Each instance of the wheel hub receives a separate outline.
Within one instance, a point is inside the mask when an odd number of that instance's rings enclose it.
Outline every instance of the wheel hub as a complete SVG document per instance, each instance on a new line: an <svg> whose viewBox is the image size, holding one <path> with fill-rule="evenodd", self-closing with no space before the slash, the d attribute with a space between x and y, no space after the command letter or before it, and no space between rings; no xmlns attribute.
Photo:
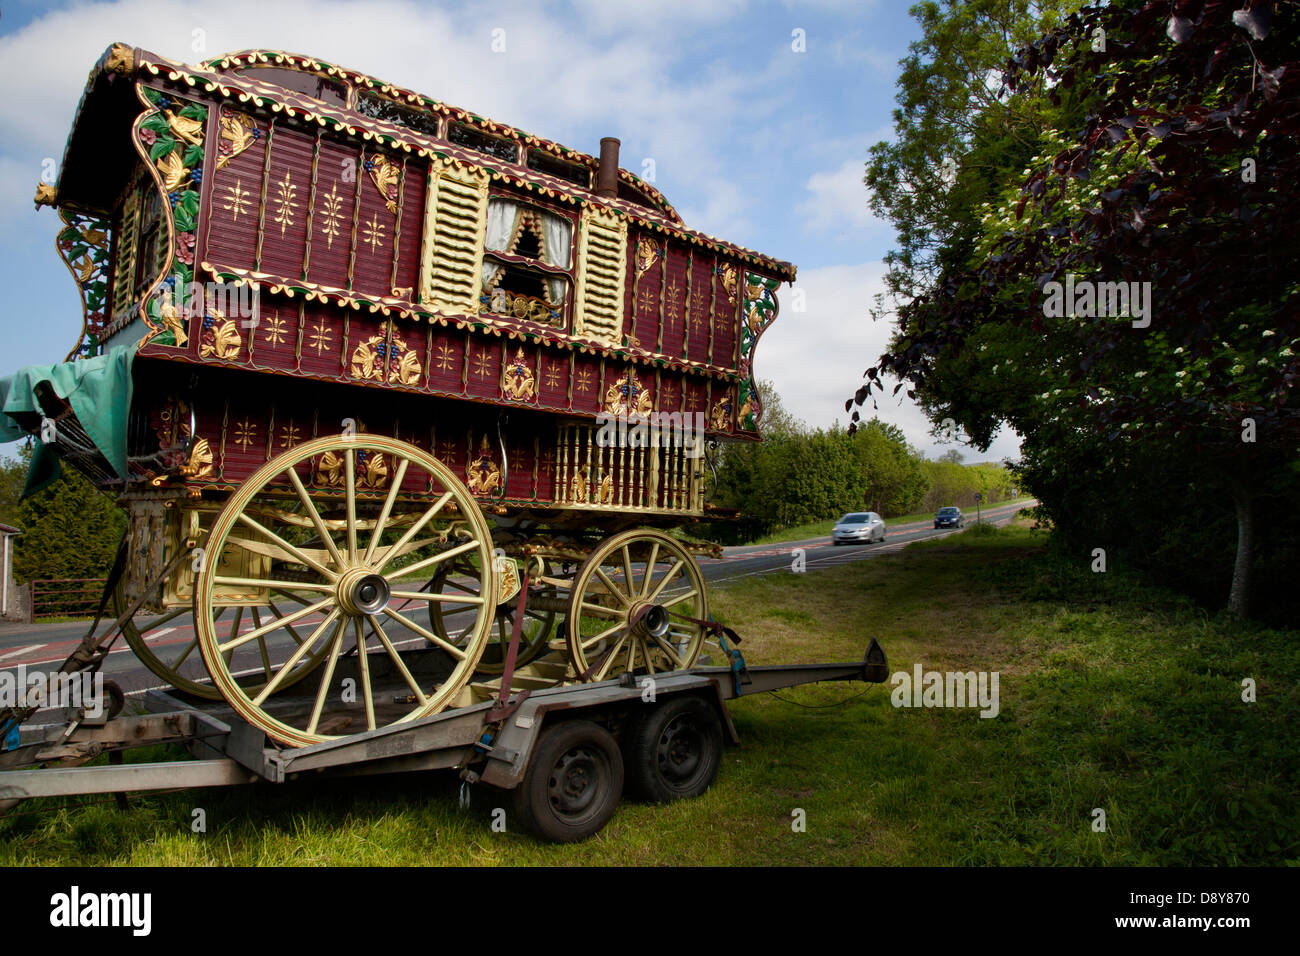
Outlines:
<svg viewBox="0 0 1300 956"><path fill-rule="evenodd" d="M583 749L574 749L565 754L557 764L549 780L549 794L552 805L558 812L568 815L579 814L588 809L597 798L599 789L599 773L593 757Z"/></svg>
<svg viewBox="0 0 1300 956"><path fill-rule="evenodd" d="M665 637L669 632L671 623L669 613L667 609L657 604L643 603L635 606L629 616L635 631L640 635L651 640Z"/></svg>
<svg viewBox="0 0 1300 956"><path fill-rule="evenodd" d="M661 771L665 776L675 779L686 779L694 773L700 762L702 749L699 731L692 722L679 717L666 727L660 738L657 748L657 761Z"/></svg>
<svg viewBox="0 0 1300 956"><path fill-rule="evenodd" d="M338 579L338 601L345 613L355 616L377 614L387 606L391 594L389 582L381 575L364 568L358 568L347 572Z"/></svg>

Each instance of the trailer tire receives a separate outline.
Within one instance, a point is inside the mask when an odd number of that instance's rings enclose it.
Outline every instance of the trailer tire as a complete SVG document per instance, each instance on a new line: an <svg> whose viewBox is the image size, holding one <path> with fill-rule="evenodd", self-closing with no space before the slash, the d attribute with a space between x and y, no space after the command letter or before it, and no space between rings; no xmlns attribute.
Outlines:
<svg viewBox="0 0 1300 956"><path fill-rule="evenodd" d="M624 764L617 742L609 732L591 721L566 721L544 731L537 745L524 778L514 793L515 813L525 827L541 838L553 842L576 842L592 836L606 824L615 811L623 790Z"/></svg>
<svg viewBox="0 0 1300 956"><path fill-rule="evenodd" d="M699 696L680 696L649 708L630 723L624 734L624 759L627 775L627 790L642 799L660 804L700 796L712 785L720 767L723 748L723 729L715 708Z"/></svg>

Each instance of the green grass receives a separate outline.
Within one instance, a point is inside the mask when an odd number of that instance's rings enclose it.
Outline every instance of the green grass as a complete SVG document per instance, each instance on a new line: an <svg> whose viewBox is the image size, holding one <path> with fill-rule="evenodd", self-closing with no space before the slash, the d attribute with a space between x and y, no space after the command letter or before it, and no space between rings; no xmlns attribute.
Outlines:
<svg viewBox="0 0 1300 956"><path fill-rule="evenodd" d="M1294 733L1300 721L1300 632L1258 629L1211 617L1117 569L1092 575L1086 558L1065 561L1025 527L965 533L817 573L753 576L712 592L713 611L740 632L750 664L858 659L873 635L890 654L890 670L988 670L1000 673L1000 714L983 720L975 710L894 708L889 685L818 684L730 704L743 744L727 751L718 781L703 798L663 807L625 803L605 830L583 845L550 847L514 831L492 832L492 808L509 808L508 797L479 785L469 811L457 810L455 774L422 774L134 797L126 814L104 801L87 806L47 804L45 811L0 821L0 862L6 865L437 864L843 865L1056 864L1218 865L1300 863L1300 823L1296 811L1300 764ZM207 810L207 833L190 832L194 807ZM1241 681L1257 681L1258 703L1242 703ZM1107 832L1092 832L1093 808L1107 811ZM806 811L807 832L791 831L794 809Z"/></svg>
<svg viewBox="0 0 1300 956"><path fill-rule="evenodd" d="M834 524L838 521L839 516L820 521L789 527L759 538L749 544L769 544L829 537ZM934 516L933 510L906 515L886 518L886 525L906 524L915 522L930 521ZM983 510L1032 501L1032 497L1023 496L1018 498L983 506ZM975 512L971 511L968 515L973 520Z"/></svg>

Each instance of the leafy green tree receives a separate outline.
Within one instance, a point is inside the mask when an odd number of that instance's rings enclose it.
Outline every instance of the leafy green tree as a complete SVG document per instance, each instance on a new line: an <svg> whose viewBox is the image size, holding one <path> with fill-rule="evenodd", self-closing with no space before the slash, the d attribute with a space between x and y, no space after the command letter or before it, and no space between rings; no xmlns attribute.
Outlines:
<svg viewBox="0 0 1300 956"><path fill-rule="evenodd" d="M889 376L898 376L933 417L954 417L981 448L1003 422L1025 436L1019 473L1068 547L1111 547L1167 578L1201 591L1226 579L1227 606L1240 617L1249 613L1258 570L1270 575L1263 593L1277 600L1296 555L1297 444L1300 440L1300 286L1291 267L1300 252L1300 190L1300 16L1294 4L1128 1L1081 9L1014 55L1003 74L1009 95L1040 111L1039 147L1019 172L1004 171L959 239L940 238L935 276L898 309L898 335L855 397L860 403ZM1075 280L1131 283L1145 303L1115 315L1077 298L1055 311L1048 304ZM1262 526L1257 517L1268 501L1270 521Z"/></svg>

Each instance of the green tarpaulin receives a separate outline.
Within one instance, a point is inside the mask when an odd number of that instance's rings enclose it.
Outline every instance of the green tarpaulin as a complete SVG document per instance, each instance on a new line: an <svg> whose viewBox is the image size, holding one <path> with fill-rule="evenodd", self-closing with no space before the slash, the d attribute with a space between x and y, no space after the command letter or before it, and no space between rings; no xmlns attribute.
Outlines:
<svg viewBox="0 0 1300 956"><path fill-rule="evenodd" d="M27 414L43 415L33 392L39 383L47 382L57 395L68 402L85 432L120 477L127 478L127 424L132 392L131 368L136 345L114 347L103 355L66 363L26 367L0 381L0 442L19 440L28 434L8 416ZM32 494L55 479L59 473L59 461L52 449L38 443L29 470L25 495Z"/></svg>

